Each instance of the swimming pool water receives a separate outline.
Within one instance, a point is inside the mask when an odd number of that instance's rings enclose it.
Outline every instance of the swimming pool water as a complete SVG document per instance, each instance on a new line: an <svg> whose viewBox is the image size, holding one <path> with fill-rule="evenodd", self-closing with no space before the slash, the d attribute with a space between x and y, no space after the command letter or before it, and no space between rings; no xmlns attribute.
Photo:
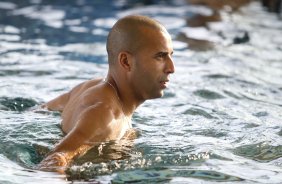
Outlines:
<svg viewBox="0 0 282 184"><path fill-rule="evenodd" d="M227 9L220 12L223 21L210 23L205 27L187 27L187 19L198 13L209 15L211 10L202 6L188 5L183 1L145 1L82 1L43 1L38 0L24 1L1 1L0 1L0 170L0 183L61 183L78 182L123 183L129 182L150 183L203 183L232 182L241 183L282 183L282 177L282 21L274 14L265 11L257 0L231 14ZM147 101L134 114L133 125L140 133L137 139L131 142L115 142L103 143L99 150L96 146L84 156L76 160L73 166L69 168L66 175L38 171L33 169L63 136L60 127L60 114L43 110L33 110L36 106L53 98L85 80L107 75L107 62L105 42L108 31L117 19L128 14L142 14L152 16L164 24L173 37L176 72L172 77L170 85L163 98ZM207 40L210 45L196 48L187 38ZM249 38L237 43L236 39L244 37L247 32Z"/></svg>

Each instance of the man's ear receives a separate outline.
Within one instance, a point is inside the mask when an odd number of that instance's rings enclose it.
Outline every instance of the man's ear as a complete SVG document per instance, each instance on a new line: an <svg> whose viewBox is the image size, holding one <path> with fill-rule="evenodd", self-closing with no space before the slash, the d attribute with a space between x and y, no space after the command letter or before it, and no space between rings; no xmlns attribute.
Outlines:
<svg viewBox="0 0 282 184"><path fill-rule="evenodd" d="M118 56L118 60L121 67L127 71L130 71L132 66L132 57L130 53L126 52L120 52Z"/></svg>

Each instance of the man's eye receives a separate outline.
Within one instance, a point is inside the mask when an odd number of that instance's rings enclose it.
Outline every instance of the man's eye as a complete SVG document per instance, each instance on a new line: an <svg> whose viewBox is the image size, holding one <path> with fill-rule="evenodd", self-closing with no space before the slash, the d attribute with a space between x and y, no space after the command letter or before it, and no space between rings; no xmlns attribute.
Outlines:
<svg viewBox="0 0 282 184"><path fill-rule="evenodd" d="M158 53L156 57L160 59L165 58L166 54L164 53L159 53L159 55Z"/></svg>

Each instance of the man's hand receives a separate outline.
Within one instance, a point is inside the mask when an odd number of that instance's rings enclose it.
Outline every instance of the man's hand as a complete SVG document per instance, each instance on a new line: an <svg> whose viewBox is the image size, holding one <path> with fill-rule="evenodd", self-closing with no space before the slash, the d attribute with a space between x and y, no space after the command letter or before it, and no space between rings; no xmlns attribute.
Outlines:
<svg viewBox="0 0 282 184"><path fill-rule="evenodd" d="M38 165L38 169L45 171L60 172L58 173L64 174L65 170L69 164L65 153L63 152L56 152L51 154L47 157Z"/></svg>

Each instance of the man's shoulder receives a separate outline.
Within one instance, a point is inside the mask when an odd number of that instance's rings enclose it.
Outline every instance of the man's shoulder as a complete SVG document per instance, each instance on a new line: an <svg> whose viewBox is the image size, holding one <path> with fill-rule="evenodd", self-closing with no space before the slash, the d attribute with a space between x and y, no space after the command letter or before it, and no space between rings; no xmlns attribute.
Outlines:
<svg viewBox="0 0 282 184"><path fill-rule="evenodd" d="M91 124L91 126L106 127L107 127L110 122L115 118L114 115L114 111L110 105L111 104L109 104L102 102L98 102L94 104L85 108L81 113L79 118L81 123Z"/></svg>
<svg viewBox="0 0 282 184"><path fill-rule="evenodd" d="M80 94L92 87L94 87L98 85L103 79L101 78L97 79L93 79L85 81L79 84L73 88L70 92L73 96L74 95Z"/></svg>
<svg viewBox="0 0 282 184"><path fill-rule="evenodd" d="M88 82L89 87L86 86L74 100L73 98L74 102L70 105L76 106L77 107L74 113L75 113L81 117L83 116L84 117L88 119L94 118L97 119L98 117L96 116L103 117L107 117L114 118L114 119L119 116L120 112L120 110L116 101L113 91L110 90L111 88L106 87L105 83L102 82L102 78L97 80L93 80L89 81Z"/></svg>
<svg viewBox="0 0 282 184"><path fill-rule="evenodd" d="M111 112L113 108L112 108L111 104L108 103L103 101L99 101L85 108L85 112L88 113L99 112L103 113L107 113Z"/></svg>
<svg viewBox="0 0 282 184"><path fill-rule="evenodd" d="M87 107L95 102L96 97L102 98L101 97L99 97L103 95L99 95L102 94L99 89L99 84L101 84L102 79L93 79L91 80L86 81L82 83L81 83L74 88L73 89L70 93L70 101L71 103L75 101L76 106L77 105L82 104L82 105Z"/></svg>
<svg viewBox="0 0 282 184"><path fill-rule="evenodd" d="M91 79L87 81L86 81L82 84L86 87L91 87L95 86L99 84L103 81L103 78L98 78L96 79Z"/></svg>

